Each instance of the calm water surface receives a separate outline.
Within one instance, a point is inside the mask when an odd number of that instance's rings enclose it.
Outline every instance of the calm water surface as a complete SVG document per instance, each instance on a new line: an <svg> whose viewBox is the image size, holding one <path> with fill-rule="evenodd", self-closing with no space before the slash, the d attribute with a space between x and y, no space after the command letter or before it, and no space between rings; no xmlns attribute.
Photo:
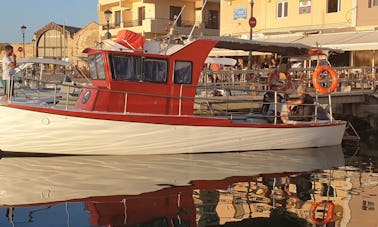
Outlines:
<svg viewBox="0 0 378 227"><path fill-rule="evenodd" d="M3 157L0 161L0 226L121 226L149 226L153 227L174 226L315 226L315 223L331 226L378 226L378 176L377 169L378 151L369 149L363 150L346 149L339 146L326 148L233 153L184 155L130 156L20 157Z"/></svg>

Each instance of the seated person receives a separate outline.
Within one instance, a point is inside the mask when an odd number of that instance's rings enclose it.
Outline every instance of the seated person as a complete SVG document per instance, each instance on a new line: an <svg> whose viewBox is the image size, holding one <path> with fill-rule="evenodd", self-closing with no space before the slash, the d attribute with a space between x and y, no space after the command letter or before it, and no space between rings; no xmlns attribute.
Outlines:
<svg viewBox="0 0 378 227"><path fill-rule="evenodd" d="M296 100L289 100L288 103L288 114L289 120L300 121L311 121L313 118L315 108L314 105L314 101L313 97L306 93L305 94L306 89L306 85L299 85L297 89L297 93L299 98Z"/></svg>
<svg viewBox="0 0 378 227"><path fill-rule="evenodd" d="M274 103L275 99L274 95L275 91L274 90L270 90L266 92L263 97L262 114L266 115L269 114L269 110L271 102L272 103ZM278 103L282 101L283 97L281 96L283 95L277 94L277 101Z"/></svg>

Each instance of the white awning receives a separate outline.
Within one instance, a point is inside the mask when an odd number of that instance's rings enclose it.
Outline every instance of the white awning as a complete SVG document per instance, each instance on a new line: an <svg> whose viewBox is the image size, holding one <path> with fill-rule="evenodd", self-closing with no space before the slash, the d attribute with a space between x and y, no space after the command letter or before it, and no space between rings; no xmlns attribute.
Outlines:
<svg viewBox="0 0 378 227"><path fill-rule="evenodd" d="M237 50L233 50L217 48L213 48L211 52L210 51L209 56L214 56L212 57L221 56L225 56L223 57L232 56L249 56L249 52L247 51ZM266 53L254 51L252 52L253 56L260 55L269 55L272 53Z"/></svg>
<svg viewBox="0 0 378 227"><path fill-rule="evenodd" d="M336 49L340 49L344 51L372 50L378 50L378 31L360 31L356 32L330 33L306 35L308 36L301 35L293 36L294 35L282 36L271 36L263 38L262 40L272 42L285 42L299 43L307 45L314 46L319 45L319 47Z"/></svg>

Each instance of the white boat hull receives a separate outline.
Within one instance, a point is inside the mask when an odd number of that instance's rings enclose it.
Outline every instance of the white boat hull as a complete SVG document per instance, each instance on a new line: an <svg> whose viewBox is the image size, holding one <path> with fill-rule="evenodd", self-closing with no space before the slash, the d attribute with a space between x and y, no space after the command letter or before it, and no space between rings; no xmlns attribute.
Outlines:
<svg viewBox="0 0 378 227"><path fill-rule="evenodd" d="M4 106L0 106L0 122L1 128L0 149L4 151L39 153L74 154L86 154L97 155L108 154L115 155L138 154L163 154L186 153L219 152L257 150L305 148L340 145L345 128L345 124L334 124L318 126L298 127L275 127L271 125L266 127L231 127L176 125L146 123L95 119L55 114L26 110Z"/></svg>

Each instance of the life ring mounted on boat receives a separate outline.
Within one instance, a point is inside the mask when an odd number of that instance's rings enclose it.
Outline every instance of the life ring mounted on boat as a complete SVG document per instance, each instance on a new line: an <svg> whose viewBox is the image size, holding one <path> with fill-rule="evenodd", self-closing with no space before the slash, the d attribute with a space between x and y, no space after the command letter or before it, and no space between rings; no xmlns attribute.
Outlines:
<svg viewBox="0 0 378 227"><path fill-rule="evenodd" d="M291 88L292 87L292 83L291 78L292 80L290 73L288 73L278 72L278 69L276 69L271 73L269 74L268 81L268 85L272 90L279 91L286 91L286 90ZM278 82L285 81L282 86L278 86L277 83L273 83L276 81ZM272 89L273 85L275 87ZM278 77L278 79L275 78Z"/></svg>
<svg viewBox="0 0 378 227"><path fill-rule="evenodd" d="M315 70L312 77L313 81L313 85L316 90L320 93L325 94L329 94L335 91L339 84L338 75L336 71L329 65L318 65ZM320 78L321 73L323 72L326 71L330 74L332 81L331 86L328 88L324 87L321 83Z"/></svg>
<svg viewBox="0 0 378 227"><path fill-rule="evenodd" d="M333 215L335 206L332 201L320 201L322 202L313 203L310 209L310 219L314 224L319 225L325 225L330 222L333 218ZM318 207L320 207L327 208L326 215L324 219L320 219L315 217Z"/></svg>

